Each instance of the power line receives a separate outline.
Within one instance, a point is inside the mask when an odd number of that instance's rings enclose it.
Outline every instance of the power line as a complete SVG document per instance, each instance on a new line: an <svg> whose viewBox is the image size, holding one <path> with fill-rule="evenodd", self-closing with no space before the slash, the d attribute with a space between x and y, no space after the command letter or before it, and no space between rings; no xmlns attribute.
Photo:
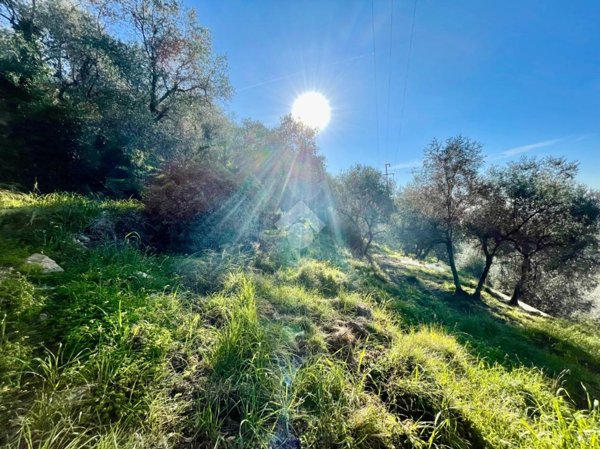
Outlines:
<svg viewBox="0 0 600 449"><path fill-rule="evenodd" d="M400 152L400 143L402 135L402 128L404 116L405 107L407 90L408 80L414 36L415 20L416 16L417 4L418 0L414 0L414 4L413 8L411 28L409 41L409 45L406 65L402 98L401 106L400 117L398 140L398 152Z"/></svg>
<svg viewBox="0 0 600 449"><path fill-rule="evenodd" d="M394 0L391 0L390 21L389 46L389 56L388 79L387 112L387 118L386 122L387 126L386 131L386 150L389 149L390 143L390 114L391 92L392 65L393 45L394 8Z"/></svg>
<svg viewBox="0 0 600 449"><path fill-rule="evenodd" d="M375 105L377 134L377 153L379 157L380 151L380 147L379 124L379 103L378 96L377 79L376 56L375 31L375 23L374 4L374 0L371 1L372 35L373 59L374 85L375 93Z"/></svg>

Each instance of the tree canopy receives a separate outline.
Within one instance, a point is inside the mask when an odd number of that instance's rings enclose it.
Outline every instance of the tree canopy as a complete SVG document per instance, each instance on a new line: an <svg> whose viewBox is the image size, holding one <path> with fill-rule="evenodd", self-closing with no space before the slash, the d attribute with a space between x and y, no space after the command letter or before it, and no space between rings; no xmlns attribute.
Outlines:
<svg viewBox="0 0 600 449"><path fill-rule="evenodd" d="M432 242L445 244L449 264L453 275L456 294L463 293L455 260L455 246L461 234L467 212L472 206L472 199L478 184L478 171L482 164L481 144L462 136L457 136L442 142L435 140L426 148L422 167L415 175L413 182L406 188L404 193L407 200L411 203L421 216L423 221L427 222L427 227L432 234L429 238Z"/></svg>

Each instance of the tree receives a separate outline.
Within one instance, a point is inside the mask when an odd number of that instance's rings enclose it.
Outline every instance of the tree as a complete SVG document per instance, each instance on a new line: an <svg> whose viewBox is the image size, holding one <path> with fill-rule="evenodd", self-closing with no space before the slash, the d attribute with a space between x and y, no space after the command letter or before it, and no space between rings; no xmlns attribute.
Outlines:
<svg viewBox="0 0 600 449"><path fill-rule="evenodd" d="M506 194L498 183L493 170L488 177L481 181L473 198L473 207L469 210L465 226L467 234L475 238L485 258L485 262L473 295L476 300L480 298L494 260L508 245L508 239L524 224L519 221L509 222L506 217L510 216L509 203ZM522 218L527 220L527 216Z"/></svg>
<svg viewBox="0 0 600 449"><path fill-rule="evenodd" d="M17 0L0 0L0 21L5 22L6 28L0 27L2 58L2 66L1 70L3 74L8 73L12 74L14 85L25 86L31 84L32 80L44 72L44 64L39 43L40 29L37 25L37 10L35 1ZM12 29L12 33L7 30Z"/></svg>
<svg viewBox="0 0 600 449"><path fill-rule="evenodd" d="M131 117L137 117L138 108L128 89L126 68L129 54L126 47L97 28L93 19L88 13L69 2L33 1L7 1L2 1L1 16L11 28L3 28L0 44L0 95L8 101L0 107L3 120L0 124L0 151L4 163L0 171L1 180L29 189L35 184L43 191L61 190L98 191L129 196L138 190L133 186L140 149L140 136L144 135L143 119L134 125ZM135 128L135 132L129 132L129 128Z"/></svg>
<svg viewBox="0 0 600 449"><path fill-rule="evenodd" d="M156 121L162 121L180 103L198 103L210 106L215 100L228 98L232 92L226 72L226 61L224 57L213 55L210 32L199 25L194 10L184 10L181 0L126 0L113 3L113 8L135 32L137 41L143 50L143 66L147 75L143 86L149 111L153 114Z"/></svg>
<svg viewBox="0 0 600 449"><path fill-rule="evenodd" d="M361 254L370 260L370 248L375 238L383 232L382 225L388 221L393 211L394 205L390 189L383 175L378 170L367 166L357 165L338 176L336 189L337 197L337 209L340 214L349 221L360 234L362 243Z"/></svg>
<svg viewBox="0 0 600 449"><path fill-rule="evenodd" d="M304 203L325 223L329 222L327 203L323 198L326 184L326 172L323 159L318 153L314 132L288 117L283 117L279 126L269 128L258 122L244 121L240 127L231 123L223 124L224 131L213 128L218 135L201 139L201 144L217 145L212 155L204 151L186 153L182 159L202 166L219 166L227 172L219 175L236 179L235 189L230 196L219 201L219 207L207 214L197 215L189 234L188 243L193 243L196 248L208 246L213 248L220 244L258 239L262 230L273 228L280 217L281 212L286 212L300 202ZM186 195L186 190L178 189L174 195Z"/></svg>
<svg viewBox="0 0 600 449"><path fill-rule="evenodd" d="M41 191L74 190L85 192L98 191L118 196L139 195L145 176L165 161L193 157L195 152L205 155L223 127L219 108L213 103L228 96L230 91L225 69L225 59L213 55L208 31L198 25L192 12L184 10L179 1L146 0L108 1L84 0L79 2L47 0L0 0L0 62L0 97L7 100L0 107L0 156L4 162L0 170L0 181L26 189L36 184Z"/></svg>
<svg viewBox="0 0 600 449"><path fill-rule="evenodd" d="M433 252L437 257L439 252L439 246L444 243L437 221L430 218L424 215L421 206L413 201L418 196L411 186L399 191L395 199L395 213L392 220L394 225L394 231L399 241L401 247L405 252L413 255L419 259L425 259ZM443 258L445 253L440 253L438 257Z"/></svg>
<svg viewBox="0 0 600 449"><path fill-rule="evenodd" d="M597 262L592 255L597 253L599 243L600 219L600 203L597 196L584 187L576 183L577 164L567 162L563 159L549 158L538 160L525 158L518 162L509 164L507 168L497 172L495 176L498 187L503 196L504 212L501 217L504 237L514 252L520 257L520 265L517 278L510 301L510 305L517 306L520 299L529 295L533 276L537 266L545 270L575 269L589 269L597 266Z"/></svg>
<svg viewBox="0 0 600 449"><path fill-rule="evenodd" d="M483 161L481 151L482 145L461 135L448 139L443 143L437 140L433 140L426 150L422 168L416 173L412 182L405 190L406 197L414 209L420 213L421 219L428 222L427 228L438 236L431 238L432 242L440 242L445 246L448 260L452 273L455 287L455 294L463 294L455 259L455 246L463 230L465 219L471 205L479 180L478 171Z"/></svg>
<svg viewBox="0 0 600 449"><path fill-rule="evenodd" d="M307 204L314 212L320 214L317 210L322 204L321 197L326 178L326 171L323 157L318 154L315 131L293 120L290 116L284 116L277 127L270 129L258 122L246 121L236 132L228 150L230 154L233 168L243 178L255 178L262 187L258 193L256 207L267 209L273 212L279 209L286 211L301 201Z"/></svg>
<svg viewBox="0 0 600 449"><path fill-rule="evenodd" d="M277 205L285 210L293 206L299 201L303 201L315 212L320 203L326 171L323 156L319 155L316 140L316 131L295 120L289 115L282 118L278 127L273 130L273 141L280 167L280 174L283 174L280 199Z"/></svg>

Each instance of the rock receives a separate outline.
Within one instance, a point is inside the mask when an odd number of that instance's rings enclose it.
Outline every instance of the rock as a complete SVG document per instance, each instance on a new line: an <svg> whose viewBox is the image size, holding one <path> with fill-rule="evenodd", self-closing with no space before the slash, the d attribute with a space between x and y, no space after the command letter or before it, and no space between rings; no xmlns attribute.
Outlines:
<svg viewBox="0 0 600 449"><path fill-rule="evenodd" d="M84 249L88 249L89 246L91 242L91 239L87 236L83 234L80 234L74 237L73 238L73 242L75 243Z"/></svg>
<svg viewBox="0 0 600 449"><path fill-rule="evenodd" d="M40 267L43 273L49 273L62 272L64 271L55 261L48 257L42 254L34 253L25 260L27 264L35 265Z"/></svg>

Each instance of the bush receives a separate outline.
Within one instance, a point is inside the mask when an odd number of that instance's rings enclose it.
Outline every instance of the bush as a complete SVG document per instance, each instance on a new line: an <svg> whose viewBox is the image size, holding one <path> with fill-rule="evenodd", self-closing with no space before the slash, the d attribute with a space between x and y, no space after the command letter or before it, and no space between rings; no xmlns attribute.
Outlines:
<svg viewBox="0 0 600 449"><path fill-rule="evenodd" d="M10 319L16 319L25 314L29 316L35 314L40 305L34 295L35 291L34 286L21 274L12 270L9 271L0 269L0 309L3 315L5 315Z"/></svg>
<svg viewBox="0 0 600 449"><path fill-rule="evenodd" d="M252 179L247 178L243 183L235 185L235 192L226 199L220 202L219 207L213 213L200 215L190 226L190 233L188 242L189 248L193 251L203 250L208 248L219 249L231 244L241 244L248 245L248 243L259 241L262 229L273 229L277 214L272 212L275 208L270 204L261 202L264 197L264 190L261 184Z"/></svg>
<svg viewBox="0 0 600 449"><path fill-rule="evenodd" d="M342 238L344 242L348 247L354 256L360 256L364 248L364 241L359 228L348 220L344 219L340 221L340 233Z"/></svg>
<svg viewBox="0 0 600 449"><path fill-rule="evenodd" d="M200 217L207 216L215 212L224 201L232 195L235 185L228 172L215 166L205 165L193 161L179 160L165 165L149 182L143 196L143 202L150 222L154 229L154 243L164 247L187 248L193 221Z"/></svg>

